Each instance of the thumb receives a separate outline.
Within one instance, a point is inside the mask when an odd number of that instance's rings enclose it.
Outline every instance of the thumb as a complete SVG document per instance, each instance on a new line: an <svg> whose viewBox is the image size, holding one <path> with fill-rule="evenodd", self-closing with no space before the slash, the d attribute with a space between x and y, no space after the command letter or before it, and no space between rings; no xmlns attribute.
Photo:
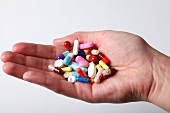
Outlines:
<svg viewBox="0 0 170 113"><path fill-rule="evenodd" d="M53 40L53 45L56 46L63 46L64 42L67 41L69 41L72 45L75 39L76 41L76 39L79 40L80 43L93 42L94 35L93 37L94 32L77 32L75 33L74 33L70 35L66 36L62 38L58 38Z"/></svg>

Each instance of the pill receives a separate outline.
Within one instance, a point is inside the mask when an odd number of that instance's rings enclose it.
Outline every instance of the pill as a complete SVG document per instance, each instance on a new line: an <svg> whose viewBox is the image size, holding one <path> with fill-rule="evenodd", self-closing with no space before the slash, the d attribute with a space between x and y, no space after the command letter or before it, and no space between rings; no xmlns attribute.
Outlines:
<svg viewBox="0 0 170 113"><path fill-rule="evenodd" d="M66 57L69 53L69 51L65 51L64 53L63 51L63 55Z"/></svg>
<svg viewBox="0 0 170 113"><path fill-rule="evenodd" d="M100 53L98 55L101 60L106 64L110 63L110 61L107 57Z"/></svg>
<svg viewBox="0 0 170 113"><path fill-rule="evenodd" d="M65 68L61 68L63 72L71 72L72 70L72 68L70 67L63 67Z"/></svg>
<svg viewBox="0 0 170 113"><path fill-rule="evenodd" d="M110 68L101 60L100 59L99 64L106 70Z"/></svg>
<svg viewBox="0 0 170 113"><path fill-rule="evenodd" d="M77 76L81 76L75 71L71 72L72 74L72 76L79 77Z"/></svg>
<svg viewBox="0 0 170 113"><path fill-rule="evenodd" d="M64 58L63 63L63 64L68 65L71 61L73 57L73 55L74 54L70 53Z"/></svg>
<svg viewBox="0 0 170 113"><path fill-rule="evenodd" d="M75 59L75 60L80 66L84 67L88 67L89 63L87 60L80 56L77 56Z"/></svg>
<svg viewBox="0 0 170 113"><path fill-rule="evenodd" d="M55 58L57 59L64 59L65 58L64 54L60 54L60 55Z"/></svg>
<svg viewBox="0 0 170 113"><path fill-rule="evenodd" d="M97 63L98 61L98 60L97 56L93 55L87 55L86 58L87 60L92 62Z"/></svg>
<svg viewBox="0 0 170 113"><path fill-rule="evenodd" d="M94 83L94 78L90 78L90 83Z"/></svg>
<svg viewBox="0 0 170 113"><path fill-rule="evenodd" d="M64 59L66 55L67 56L69 52L70 51L66 51L55 58L57 59L55 60L60 59Z"/></svg>
<svg viewBox="0 0 170 113"><path fill-rule="evenodd" d="M73 45L68 41L65 41L64 43L64 47L69 51L66 51L56 57L56 62L55 60L54 65L49 65L48 68L53 71L59 74L62 74L64 78L66 78L68 81L73 83L77 81L81 82L100 83L100 82L102 78L105 79L112 75L113 75L117 72L116 69L112 68L110 69L108 65L110 62L110 60L104 55L99 52L99 50L93 48L94 44L91 42L81 44L80 45L78 40L74 40ZM100 58L100 62L99 60ZM70 53L71 52L73 53Z"/></svg>
<svg viewBox="0 0 170 113"><path fill-rule="evenodd" d="M91 54L94 55L98 55L99 53L99 51L95 49L92 49Z"/></svg>
<svg viewBox="0 0 170 113"><path fill-rule="evenodd" d="M86 49L82 50L86 53L84 54L87 55L90 53L90 49Z"/></svg>
<svg viewBox="0 0 170 113"><path fill-rule="evenodd" d="M63 74L64 78L69 78L67 77L72 76L72 72L66 72Z"/></svg>
<svg viewBox="0 0 170 113"><path fill-rule="evenodd" d="M100 64L97 64L96 67L98 70L102 67L101 66Z"/></svg>
<svg viewBox="0 0 170 113"><path fill-rule="evenodd" d="M63 72L60 68L56 67L52 66L54 65L49 65L48 68L49 69L52 71L54 71L54 72L59 74L63 74Z"/></svg>
<svg viewBox="0 0 170 113"><path fill-rule="evenodd" d="M78 63L74 62L70 62L68 66L69 66L74 70L78 69L76 68L81 68L86 74L88 70L88 69L84 67L81 67Z"/></svg>
<svg viewBox="0 0 170 113"><path fill-rule="evenodd" d="M71 51L73 47L69 41L65 41L64 43L64 47L69 51Z"/></svg>
<svg viewBox="0 0 170 113"><path fill-rule="evenodd" d="M89 78L85 78L80 76L75 78L77 79L76 80L80 82L84 82L87 83L91 80Z"/></svg>
<svg viewBox="0 0 170 113"><path fill-rule="evenodd" d="M54 65L55 67L59 67L59 68L63 67L64 63L63 65L63 60L61 59L59 59L55 61Z"/></svg>
<svg viewBox="0 0 170 113"><path fill-rule="evenodd" d="M82 56L84 59L86 56L85 51L84 50L80 50L76 56L75 54L75 57L80 56Z"/></svg>
<svg viewBox="0 0 170 113"><path fill-rule="evenodd" d="M77 77L80 76L77 72L73 71L74 72L65 72L63 76L65 77L63 78L68 78L69 76L73 76Z"/></svg>
<svg viewBox="0 0 170 113"><path fill-rule="evenodd" d="M94 77L94 82L97 83L99 83L102 77L102 72L105 70L102 68L100 68L97 73L95 79Z"/></svg>
<svg viewBox="0 0 170 113"><path fill-rule="evenodd" d="M73 50L73 54L76 55L78 54L79 46L79 42L80 41L76 40L74 42Z"/></svg>
<svg viewBox="0 0 170 113"><path fill-rule="evenodd" d="M88 71L88 75L90 78L94 78L96 75L96 68L94 63L92 62L89 63Z"/></svg>
<svg viewBox="0 0 170 113"><path fill-rule="evenodd" d="M76 71L80 76L87 78L88 76L81 68L77 68Z"/></svg>
<svg viewBox="0 0 170 113"><path fill-rule="evenodd" d="M85 49L93 47L95 45L91 42L87 42L89 43L80 44L80 48L79 46L80 49Z"/></svg>
<svg viewBox="0 0 170 113"><path fill-rule="evenodd" d="M111 70L109 69L105 70L103 70L102 73L104 75L110 75L111 74Z"/></svg>
<svg viewBox="0 0 170 113"><path fill-rule="evenodd" d="M69 76L68 78L68 82L74 83L75 81L76 83L76 77L74 76Z"/></svg>

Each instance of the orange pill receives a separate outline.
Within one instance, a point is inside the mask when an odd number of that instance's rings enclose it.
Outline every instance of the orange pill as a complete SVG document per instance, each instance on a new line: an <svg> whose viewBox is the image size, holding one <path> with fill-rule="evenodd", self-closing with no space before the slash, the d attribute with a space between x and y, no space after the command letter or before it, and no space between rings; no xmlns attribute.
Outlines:
<svg viewBox="0 0 170 113"><path fill-rule="evenodd" d="M94 83L94 78L91 78L90 81L90 83Z"/></svg>
<svg viewBox="0 0 170 113"><path fill-rule="evenodd" d="M87 78L88 76L81 68L77 68L76 71L80 76Z"/></svg>

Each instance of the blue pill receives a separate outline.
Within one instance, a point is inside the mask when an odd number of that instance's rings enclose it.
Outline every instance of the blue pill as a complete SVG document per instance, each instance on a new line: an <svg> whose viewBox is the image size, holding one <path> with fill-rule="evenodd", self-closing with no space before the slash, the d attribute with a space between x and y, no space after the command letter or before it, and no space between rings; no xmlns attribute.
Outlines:
<svg viewBox="0 0 170 113"><path fill-rule="evenodd" d="M79 77L80 76L77 72L73 71L75 72L72 72L72 76Z"/></svg>
<svg viewBox="0 0 170 113"><path fill-rule="evenodd" d="M64 53L63 51L63 55L66 57L69 53L69 51L65 51Z"/></svg>
<svg viewBox="0 0 170 113"><path fill-rule="evenodd" d="M91 80L89 78L85 78L80 76L75 78L77 79L76 80L80 82L84 82L87 83Z"/></svg>
<svg viewBox="0 0 170 113"><path fill-rule="evenodd" d="M75 57L79 56L83 56L81 57L86 58L86 54L85 54L84 50L80 50L76 56L75 54Z"/></svg>
<svg viewBox="0 0 170 113"><path fill-rule="evenodd" d="M84 67L82 67L78 64L75 62L70 62L69 65L73 70L77 70L75 69L80 68L86 73L87 73L88 69Z"/></svg>
<svg viewBox="0 0 170 113"><path fill-rule="evenodd" d="M66 56L63 61L63 64L68 65L70 63L71 59L71 57L70 56Z"/></svg>

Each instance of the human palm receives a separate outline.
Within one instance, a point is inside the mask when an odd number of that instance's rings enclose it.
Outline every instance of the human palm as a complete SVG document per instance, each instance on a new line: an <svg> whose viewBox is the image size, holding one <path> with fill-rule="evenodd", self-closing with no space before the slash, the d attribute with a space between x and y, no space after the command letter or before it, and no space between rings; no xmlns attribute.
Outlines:
<svg viewBox="0 0 170 113"><path fill-rule="evenodd" d="M44 45L25 43L19 43L13 46L13 52L4 52L1 57L5 64L4 63L3 69L7 74L44 86L58 93L71 97L83 100L89 102L107 102L112 103L127 102L143 100L147 100L147 98L152 81L152 55L150 51L151 47L141 38L135 35L123 32L111 31L103 31L99 32L88 32L84 33L80 32L58 39L54 40L54 46ZM96 46L100 52L101 52L109 58L111 62L110 67L116 69L117 73L104 80L100 84L92 83L94 84L77 82L73 84L65 80L62 76L48 70L48 65L54 63L55 57L65 51L65 49L63 46L64 41L69 40L72 44L75 39L78 39L82 43L89 42L93 42Z"/></svg>

